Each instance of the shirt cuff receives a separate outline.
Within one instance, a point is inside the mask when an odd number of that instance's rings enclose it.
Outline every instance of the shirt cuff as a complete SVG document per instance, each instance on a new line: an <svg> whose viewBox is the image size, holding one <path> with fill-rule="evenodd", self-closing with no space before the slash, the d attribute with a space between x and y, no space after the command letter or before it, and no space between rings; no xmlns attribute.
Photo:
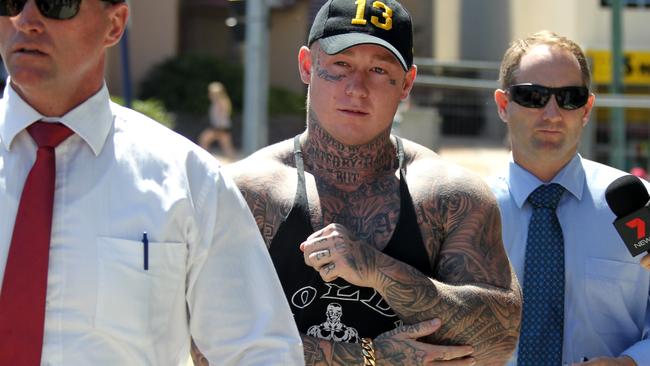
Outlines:
<svg viewBox="0 0 650 366"><path fill-rule="evenodd" d="M650 365L650 340L645 340L638 342L633 345L623 352L621 355L629 356L635 361L637 365Z"/></svg>

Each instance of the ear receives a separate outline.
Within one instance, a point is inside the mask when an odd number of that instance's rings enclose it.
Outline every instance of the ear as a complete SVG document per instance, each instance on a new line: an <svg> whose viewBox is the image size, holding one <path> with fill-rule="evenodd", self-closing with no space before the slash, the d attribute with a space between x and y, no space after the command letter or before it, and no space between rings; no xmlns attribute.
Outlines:
<svg viewBox="0 0 650 366"><path fill-rule="evenodd" d="M496 89L494 93L494 98L497 108L499 116L503 122L507 123L508 119L507 108L509 101L507 94L504 90L500 89Z"/></svg>
<svg viewBox="0 0 650 366"><path fill-rule="evenodd" d="M583 108L584 108L584 112L582 117L583 127L588 123L591 111L595 102L595 94L591 93L588 100L586 104Z"/></svg>
<svg viewBox="0 0 650 366"><path fill-rule="evenodd" d="M311 80L312 70L312 54L310 49L306 46L302 46L299 51L298 58L299 73L301 79L304 84L309 85Z"/></svg>
<svg viewBox="0 0 650 366"><path fill-rule="evenodd" d="M413 86L417 75L417 67L416 65L412 65L410 69L407 72L405 76L405 80L402 91L401 100L405 100L408 97Z"/></svg>
<svg viewBox="0 0 650 366"><path fill-rule="evenodd" d="M129 8L126 2L121 3L108 5L106 10L108 14L110 25L110 27L105 39L105 44L107 48L113 46L119 42L126 27L128 19L129 13Z"/></svg>

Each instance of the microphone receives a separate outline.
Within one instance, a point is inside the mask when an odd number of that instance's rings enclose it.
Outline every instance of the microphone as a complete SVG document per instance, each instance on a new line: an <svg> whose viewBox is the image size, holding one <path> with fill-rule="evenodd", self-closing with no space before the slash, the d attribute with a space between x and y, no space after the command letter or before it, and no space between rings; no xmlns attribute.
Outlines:
<svg viewBox="0 0 650 366"><path fill-rule="evenodd" d="M641 253L650 249L650 197L647 190L642 182L638 177L631 175L626 175L616 179L606 188L605 197L610 208L617 217L613 223L619 235L624 242L632 256L636 256Z"/></svg>

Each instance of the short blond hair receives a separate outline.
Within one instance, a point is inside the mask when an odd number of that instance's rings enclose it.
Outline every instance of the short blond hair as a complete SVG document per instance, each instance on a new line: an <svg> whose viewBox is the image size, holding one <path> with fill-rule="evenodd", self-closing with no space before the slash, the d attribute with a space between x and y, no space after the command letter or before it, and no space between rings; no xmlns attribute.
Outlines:
<svg viewBox="0 0 650 366"><path fill-rule="evenodd" d="M500 67L499 80L502 89L506 89L515 84L514 75L518 69L522 58L529 50L538 45L548 45L552 47L557 47L571 52L576 58L580 66L583 85L590 88L591 80L591 75L589 65L586 57L583 51L579 45L566 37L558 35L557 33L546 30L542 30L531 35L525 38L513 41L505 53Z"/></svg>
<svg viewBox="0 0 650 366"><path fill-rule="evenodd" d="M226 93L225 88L223 84L215 81L208 84L208 92L212 95L220 95Z"/></svg>

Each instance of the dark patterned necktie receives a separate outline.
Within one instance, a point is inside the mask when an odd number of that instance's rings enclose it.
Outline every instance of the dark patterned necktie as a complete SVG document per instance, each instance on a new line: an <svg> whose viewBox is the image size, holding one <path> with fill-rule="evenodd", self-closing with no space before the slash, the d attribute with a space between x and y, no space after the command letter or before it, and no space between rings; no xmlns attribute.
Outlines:
<svg viewBox="0 0 650 366"><path fill-rule="evenodd" d="M45 307L54 191L55 187L55 147L73 133L61 123L51 123L37 122L26 128L38 146L36 160L28 175L23 188L17 214L0 294L0 365L40 366L44 329Z"/></svg>
<svg viewBox="0 0 650 366"><path fill-rule="evenodd" d="M562 356L564 313L564 289L565 285L564 270L564 244L562 230L556 215L556 208L564 191L561 185L554 183L547 185L541 185L527 197L533 208L533 213L529 224L525 260L523 288L523 315L517 363L520 366L561 366Z"/></svg>

